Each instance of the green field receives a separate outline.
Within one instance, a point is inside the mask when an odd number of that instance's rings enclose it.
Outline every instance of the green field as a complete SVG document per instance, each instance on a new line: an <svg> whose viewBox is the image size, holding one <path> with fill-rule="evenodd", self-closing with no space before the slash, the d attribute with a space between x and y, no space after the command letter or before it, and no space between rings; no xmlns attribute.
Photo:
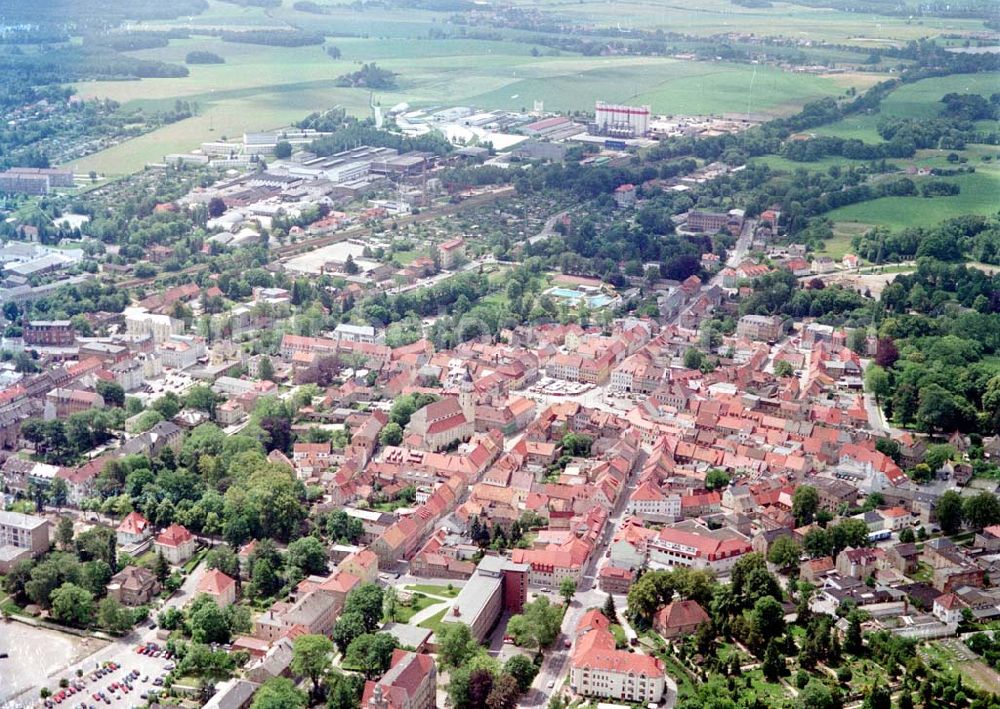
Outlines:
<svg viewBox="0 0 1000 709"><path fill-rule="evenodd" d="M168 153L191 150L204 141L287 125L311 112L339 104L357 116L368 113L368 91L335 87L335 77L355 69L358 62L373 61L399 73L399 90L377 94L383 107L405 101L415 106L471 104L484 108L522 109L541 99L549 110L591 110L596 99L650 104L657 113L705 113L746 112L782 115L796 111L805 101L842 92L844 79L789 73L766 67L755 68L736 64L694 62L650 57L531 56L532 46L520 43L425 40L336 39L344 58L333 62L319 46L288 48L227 43L215 38L201 37L171 42L167 48L135 52L141 58L180 62L192 50L214 51L226 59L227 64L190 66L190 77L123 82L86 82L77 86L83 96L107 97L149 110L170 108L178 98L197 103L199 115L73 163L78 171L95 170L103 174L136 170Z"/></svg>
<svg viewBox="0 0 1000 709"><path fill-rule="evenodd" d="M932 198L914 197L888 197L848 206L830 212L825 215L835 222L843 221L885 226L891 229L933 225L950 218L968 214L990 215L998 212L998 196L1000 192L1000 168L977 166L977 172L945 179L961 186L961 194L953 196Z"/></svg>
<svg viewBox="0 0 1000 709"><path fill-rule="evenodd" d="M871 143L883 142L876 129L882 117L899 117L930 118L938 115L942 109L941 98L948 93L964 93L988 96L1000 90L1000 72L984 72L977 74L966 74L929 78L899 87L883 100L879 114L851 116L835 123L817 128L813 132L819 135L856 139ZM1000 121L983 121L978 124L982 130L1000 130Z"/></svg>
<svg viewBox="0 0 1000 709"><path fill-rule="evenodd" d="M839 222L834 225L834 236L824 242L823 247L816 253L828 256L837 261L841 260L844 255L853 251L852 241L854 237L865 233L870 229L870 225L847 222Z"/></svg>
<svg viewBox="0 0 1000 709"><path fill-rule="evenodd" d="M778 2L767 8L748 8L736 5L728 0L700 0L696 3L652 2L629 0L611 3L598 0L522 0L516 4L546 11L566 20L591 22L603 27L632 26L703 35L712 35L731 32L833 41L871 47L948 32L957 32L983 29L982 21L924 18L913 21L900 17L886 17L836 11Z"/></svg>
<svg viewBox="0 0 1000 709"><path fill-rule="evenodd" d="M376 97L386 108L404 101L416 107L469 104L486 109L523 109L542 99L547 110L591 110L595 100L649 103L655 112L667 114L746 113L768 116L792 114L808 100L841 94L849 87L863 89L883 77L879 74L841 74L825 76L785 72L773 67L679 60L666 57L618 56L587 57L534 44L531 31L502 28L489 30L508 41L428 38L432 31L457 36L465 29L450 22L450 13L411 9L384 10L346 2L325 2L329 14L318 15L294 11L291 0L271 10L209 0L209 9L201 15L146 23L153 29L181 28L193 33L190 39L174 40L167 47L133 52L137 58L182 63L188 51L214 51L227 61L222 65L191 65L189 77L132 81L83 82L77 88L83 96L105 97L150 110L172 107L177 98L198 103L197 116L74 162L75 170L114 174L133 171L170 153L192 150L202 142L249 131L281 127L309 113L339 105L356 115L368 114L368 91L336 87L336 78L371 60L398 73L398 89ZM791 36L828 37L893 37L899 39L979 26L965 21L917 24L886 18L875 27L867 17L781 4L773 8L749 10L725 0L707 0L689 8L665 2L579 3L549 1L525 3L552 18L615 25L623 18L642 28L656 27L698 34L735 30L771 34L778 25ZM226 42L198 31L247 28L295 28L324 33L342 52L340 60L331 60L321 46L286 48ZM841 48L825 59L849 61L853 55Z"/></svg>

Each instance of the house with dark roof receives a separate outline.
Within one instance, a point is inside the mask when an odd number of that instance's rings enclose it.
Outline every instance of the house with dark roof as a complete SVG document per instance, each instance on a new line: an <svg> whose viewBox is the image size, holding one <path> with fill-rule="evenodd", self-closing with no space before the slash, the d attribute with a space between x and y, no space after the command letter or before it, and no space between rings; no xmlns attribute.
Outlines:
<svg viewBox="0 0 1000 709"><path fill-rule="evenodd" d="M125 567L122 571L112 577L107 587L107 595L128 606L137 606L149 603L160 590L160 586L154 574L146 568L131 565Z"/></svg>

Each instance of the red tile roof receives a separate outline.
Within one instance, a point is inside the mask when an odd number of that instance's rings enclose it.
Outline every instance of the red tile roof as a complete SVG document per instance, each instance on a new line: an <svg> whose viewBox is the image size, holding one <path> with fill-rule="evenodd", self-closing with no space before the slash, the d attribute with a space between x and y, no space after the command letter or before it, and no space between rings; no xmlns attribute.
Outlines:
<svg viewBox="0 0 1000 709"><path fill-rule="evenodd" d="M117 528L118 532L127 534L140 535L144 534L149 530L150 524L148 520L139 513L133 511L126 516Z"/></svg>
<svg viewBox="0 0 1000 709"><path fill-rule="evenodd" d="M193 534L184 527L177 524L172 524L163 531L156 539L157 544L169 546L178 546L193 539Z"/></svg>
<svg viewBox="0 0 1000 709"><path fill-rule="evenodd" d="M197 593L204 593L215 596L221 596L228 592L229 587L235 586L236 581L224 573L216 569L210 569L199 582L197 588Z"/></svg>

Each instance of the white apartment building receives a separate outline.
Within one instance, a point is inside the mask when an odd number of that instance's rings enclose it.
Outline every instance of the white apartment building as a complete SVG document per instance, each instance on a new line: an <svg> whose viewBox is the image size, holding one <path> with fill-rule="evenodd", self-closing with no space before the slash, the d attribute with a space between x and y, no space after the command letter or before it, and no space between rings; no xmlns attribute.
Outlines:
<svg viewBox="0 0 1000 709"><path fill-rule="evenodd" d="M166 342L173 335L181 335L184 330L183 321L165 315L149 313L140 308L126 308L124 312L127 334L134 337L152 336L156 343Z"/></svg>

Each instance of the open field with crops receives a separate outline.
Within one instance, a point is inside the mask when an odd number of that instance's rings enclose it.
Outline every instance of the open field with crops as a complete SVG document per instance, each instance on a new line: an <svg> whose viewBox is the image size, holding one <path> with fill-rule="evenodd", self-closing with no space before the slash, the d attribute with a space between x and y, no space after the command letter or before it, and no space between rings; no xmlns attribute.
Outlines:
<svg viewBox="0 0 1000 709"><path fill-rule="evenodd" d="M538 35L524 29L487 27L497 41L461 39L466 27L452 22L452 13L420 9L394 9L391 13L337 0L320 0L325 14L301 12L288 0L276 8L247 7L211 0L203 14L141 23L136 29L180 28L192 33L190 39L173 39L167 47L133 52L137 58L182 63L190 51L209 51L224 57L225 65L189 65L189 77L79 83L78 89L83 96L107 97L149 110L169 108L179 99L198 103L197 116L73 163L77 170L115 174L135 170L167 153L188 150L203 141L286 125L313 111L340 105L357 116L368 113L368 91L336 87L336 78L369 61L398 73L398 88L377 93L383 107L404 101L414 106L469 104L484 108L522 109L541 99L548 110L591 110L595 100L649 103L655 112L668 114L743 113L770 116L791 114L811 99L842 94L850 87L863 90L886 75L877 73L810 74L786 72L774 67L638 56L584 56L534 43ZM744 8L726 0L707 0L692 7L665 2L570 2L562 0L523 0L519 5L541 12L553 20L610 28L628 40L629 27L617 27L623 17L634 27L703 35L733 31L772 35L779 26L783 36L815 40L832 40L861 47L980 28L980 22L964 20L878 18L781 3L768 8ZM326 46L282 47L227 42L204 33L226 29L301 29L326 35ZM842 49L805 49L811 52L834 52L823 60L850 61L861 56ZM334 44L342 55L334 61L324 50ZM875 124L853 128L870 138ZM984 87L991 79L985 75L977 79Z"/></svg>
<svg viewBox="0 0 1000 709"><path fill-rule="evenodd" d="M942 33L982 29L982 22L974 20L923 18L912 20L902 17L882 17L776 2L771 7L755 8L742 7L727 0L700 0L696 3L650 2L635 0L616 2L561 0L522 0L516 4L546 11L569 20L592 22L600 26L615 27L627 17L633 26L704 35L726 32L750 33L842 42L871 47Z"/></svg>

